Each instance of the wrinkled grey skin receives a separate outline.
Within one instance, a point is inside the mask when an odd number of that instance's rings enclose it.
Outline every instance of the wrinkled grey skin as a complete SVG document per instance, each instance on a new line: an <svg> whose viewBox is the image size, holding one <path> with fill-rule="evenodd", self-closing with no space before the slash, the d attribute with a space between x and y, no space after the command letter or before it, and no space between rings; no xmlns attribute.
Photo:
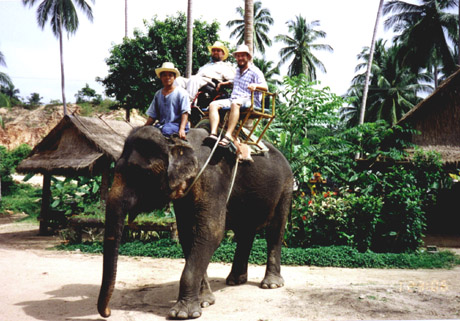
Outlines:
<svg viewBox="0 0 460 321"><path fill-rule="evenodd" d="M98 302L98 311L104 317L110 316L109 301L113 292L116 276L118 252L125 217L129 213L129 220L133 221L137 213L162 208L173 200L180 241L186 260L180 281L179 298L168 314L170 318L187 319L201 316L201 308L214 303L215 299L208 282L206 271L211 257L223 238L226 229L234 230L237 246L231 271L226 281L230 286L247 282L248 257L257 230L265 228L268 250L266 274L261 284L262 288L276 288L285 285L280 272L281 244L287 217L290 211L293 181L291 169L283 155L272 146L267 144L270 150L265 156L253 156L255 162L239 164L236 178L230 199L226 202L231 183L232 170L235 165L235 156L219 149L197 182L185 197L184 192L194 179L211 152L211 148L202 143L208 132L203 129L192 129L187 136L188 142L177 140L167 140L154 126L136 128L126 140L123 153L116 165L114 181L106 205L106 227L104 241L103 277Z"/></svg>

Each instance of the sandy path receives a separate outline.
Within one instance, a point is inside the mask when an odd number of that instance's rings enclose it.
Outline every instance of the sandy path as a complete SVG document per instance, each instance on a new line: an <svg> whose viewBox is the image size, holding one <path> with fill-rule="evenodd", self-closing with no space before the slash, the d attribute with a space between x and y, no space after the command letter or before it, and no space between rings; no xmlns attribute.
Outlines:
<svg viewBox="0 0 460 321"><path fill-rule="evenodd" d="M202 321L231 320L257 321L294 320L401 320L460 319L460 267L450 270L399 270L298 267L283 266L281 270L286 282L284 289L262 290L257 286L264 276L264 267L251 265L249 269L249 282L243 286L231 287L225 285L225 278L230 270L230 265L211 263L208 272L217 300L216 304L203 310ZM37 237L38 227L32 224L12 223L2 219L0 223L0 320L104 320L97 314L96 303L102 272L102 256L45 250L60 241L55 237ZM178 282L185 260L120 257L116 289L111 301L112 315L108 320L163 320L178 294Z"/></svg>

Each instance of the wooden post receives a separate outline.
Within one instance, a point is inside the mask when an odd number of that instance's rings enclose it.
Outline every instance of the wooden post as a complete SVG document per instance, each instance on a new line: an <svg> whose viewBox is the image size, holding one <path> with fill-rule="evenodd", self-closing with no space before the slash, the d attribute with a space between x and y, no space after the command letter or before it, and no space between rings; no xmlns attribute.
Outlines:
<svg viewBox="0 0 460 321"><path fill-rule="evenodd" d="M40 221L39 230L39 235L47 235L48 233L49 213L51 194L51 188L50 190L51 182L51 174L47 173L43 175L42 198L41 210L38 219Z"/></svg>

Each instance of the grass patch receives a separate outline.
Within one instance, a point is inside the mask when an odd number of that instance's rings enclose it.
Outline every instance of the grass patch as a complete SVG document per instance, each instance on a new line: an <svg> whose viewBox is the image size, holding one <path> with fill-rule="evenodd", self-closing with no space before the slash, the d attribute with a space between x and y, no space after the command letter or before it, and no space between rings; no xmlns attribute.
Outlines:
<svg viewBox="0 0 460 321"><path fill-rule="evenodd" d="M42 190L43 189L34 187L28 184L15 184L14 189L14 193L7 195L2 196L2 199L0 203L0 210L3 214L7 210L11 211L15 213L24 213L28 214L28 217L23 219L25 221L32 221L36 222L40 213Z"/></svg>
<svg viewBox="0 0 460 321"><path fill-rule="evenodd" d="M369 252L361 253L354 249L346 246L333 246L304 249L300 248L283 248L281 263L287 265L358 268L391 268L414 269L423 268L430 269L437 268L448 269L460 264L460 257L449 251L443 251L436 253L417 252L413 253L377 253ZM169 239L162 239L147 243L139 241L125 243L120 246L120 255L153 257L154 258L183 258L183 253L180 245ZM225 239L212 257L211 262L232 262L236 244ZM266 240L256 239L249 260L251 264L265 265L266 261ZM101 243L85 243L70 245L60 245L56 248L63 250L79 250L89 253L102 253L103 248Z"/></svg>

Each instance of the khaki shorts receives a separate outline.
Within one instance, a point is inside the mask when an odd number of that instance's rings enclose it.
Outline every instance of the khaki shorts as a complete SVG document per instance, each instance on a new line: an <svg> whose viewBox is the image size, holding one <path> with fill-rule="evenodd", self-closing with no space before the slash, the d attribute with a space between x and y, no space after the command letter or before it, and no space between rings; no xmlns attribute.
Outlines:
<svg viewBox="0 0 460 321"><path fill-rule="evenodd" d="M238 98L234 99L222 99L213 101L211 104L216 105L220 108L230 108L231 104L234 103L238 104L241 107L250 107L251 105L251 98Z"/></svg>

